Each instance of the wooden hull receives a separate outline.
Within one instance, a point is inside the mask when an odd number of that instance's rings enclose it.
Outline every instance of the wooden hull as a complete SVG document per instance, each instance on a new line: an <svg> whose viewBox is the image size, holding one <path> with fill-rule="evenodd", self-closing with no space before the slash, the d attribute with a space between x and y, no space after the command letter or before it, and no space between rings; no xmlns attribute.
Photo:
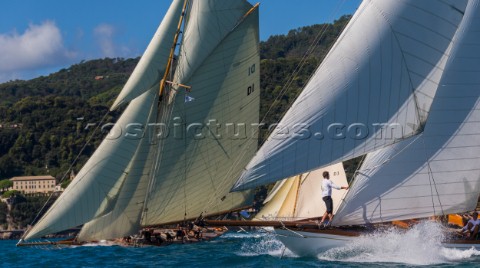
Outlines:
<svg viewBox="0 0 480 268"><path fill-rule="evenodd" d="M17 244L18 247L54 246L56 247L63 246L81 246L86 244L93 245L97 244L98 245L123 246L130 247L153 246L167 246L177 244L188 244L206 241L213 239L224 234L229 229L223 228L203 228L201 237L196 237L192 232L181 238L173 236L171 240L161 239L157 239L153 235L148 241L144 238L121 239L98 241L82 242L78 242L71 239L55 241L28 242L22 241ZM169 231L177 231L174 229L156 229L155 232L162 233Z"/></svg>
<svg viewBox="0 0 480 268"><path fill-rule="evenodd" d="M480 240L448 240L444 242L441 244L445 247L449 248L464 249L468 249L475 248L476 250L480 250Z"/></svg>

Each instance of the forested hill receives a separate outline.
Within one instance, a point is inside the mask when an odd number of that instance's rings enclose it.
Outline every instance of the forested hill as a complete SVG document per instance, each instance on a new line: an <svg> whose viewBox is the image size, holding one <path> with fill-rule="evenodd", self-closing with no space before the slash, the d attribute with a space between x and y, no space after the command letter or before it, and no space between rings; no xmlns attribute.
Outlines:
<svg viewBox="0 0 480 268"><path fill-rule="evenodd" d="M102 59L83 62L49 75L26 81L12 81L0 85L0 160L0 180L19 175L37 175L50 174L58 178L67 170L92 132L92 128L87 128L88 123L100 121L138 62L138 59ZM267 122L277 121L307 81L350 18L349 16L344 16L331 25L316 25L293 30L285 35L272 36L266 41L261 43L261 118L263 116L288 80L292 78L292 85L285 95L279 99L272 111L267 117ZM74 169L78 171L92 153L104 134L100 133L94 137L93 141L82 154ZM306 50L310 47L321 31L323 33L314 52L309 56L304 68L293 77L292 73L297 67ZM118 117L118 113L108 115L107 122L113 122Z"/></svg>

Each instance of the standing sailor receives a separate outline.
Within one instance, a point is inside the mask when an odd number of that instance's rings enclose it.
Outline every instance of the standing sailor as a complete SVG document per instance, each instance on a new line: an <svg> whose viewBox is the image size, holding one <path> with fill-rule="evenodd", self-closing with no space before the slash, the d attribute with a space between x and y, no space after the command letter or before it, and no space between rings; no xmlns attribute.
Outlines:
<svg viewBox="0 0 480 268"><path fill-rule="evenodd" d="M344 186L340 187L336 185L331 181L329 179L329 174L328 170L323 172L322 193L322 198L325 203L326 207L326 211L324 214L320 223L320 227L329 226L330 226L331 222L333 219L333 201L331 197L332 193L332 188L339 190L342 189L348 190L349 186ZM325 219L326 221L327 215L329 219L327 223L326 225L325 223Z"/></svg>

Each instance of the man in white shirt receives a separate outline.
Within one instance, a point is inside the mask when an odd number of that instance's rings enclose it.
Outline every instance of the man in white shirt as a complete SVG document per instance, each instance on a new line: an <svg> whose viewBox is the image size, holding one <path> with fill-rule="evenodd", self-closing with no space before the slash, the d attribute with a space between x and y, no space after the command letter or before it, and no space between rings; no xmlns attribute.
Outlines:
<svg viewBox="0 0 480 268"><path fill-rule="evenodd" d="M322 199L324 200L326 207L326 211L323 216L321 221L320 224L321 227L324 226L324 223L328 215L329 220L327 225L330 225L333 218L333 201L331 197L332 193L332 188L339 190L342 189L348 190L349 186L344 186L340 187L336 185L331 181L329 179L329 174L328 170L323 172L322 193Z"/></svg>
<svg viewBox="0 0 480 268"><path fill-rule="evenodd" d="M475 239L480 227L480 219L478 219L478 214L475 210L475 212L473 212L472 217L462 229L460 232L462 235L465 234L469 234L469 236L471 239Z"/></svg>

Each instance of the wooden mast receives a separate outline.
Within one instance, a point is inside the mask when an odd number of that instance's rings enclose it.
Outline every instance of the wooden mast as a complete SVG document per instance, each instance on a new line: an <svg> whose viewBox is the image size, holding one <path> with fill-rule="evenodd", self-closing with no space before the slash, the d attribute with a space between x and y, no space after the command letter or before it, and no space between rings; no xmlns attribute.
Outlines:
<svg viewBox="0 0 480 268"><path fill-rule="evenodd" d="M165 88L166 82L166 80L170 72L173 60L174 55L176 48L179 36L181 32L181 29L186 12L187 5L189 1L190 0L185 0L183 6L182 11L177 28L177 29L172 46L170 50L169 60L168 60L166 69L163 77L160 83L159 96L162 96L163 93Z"/></svg>

